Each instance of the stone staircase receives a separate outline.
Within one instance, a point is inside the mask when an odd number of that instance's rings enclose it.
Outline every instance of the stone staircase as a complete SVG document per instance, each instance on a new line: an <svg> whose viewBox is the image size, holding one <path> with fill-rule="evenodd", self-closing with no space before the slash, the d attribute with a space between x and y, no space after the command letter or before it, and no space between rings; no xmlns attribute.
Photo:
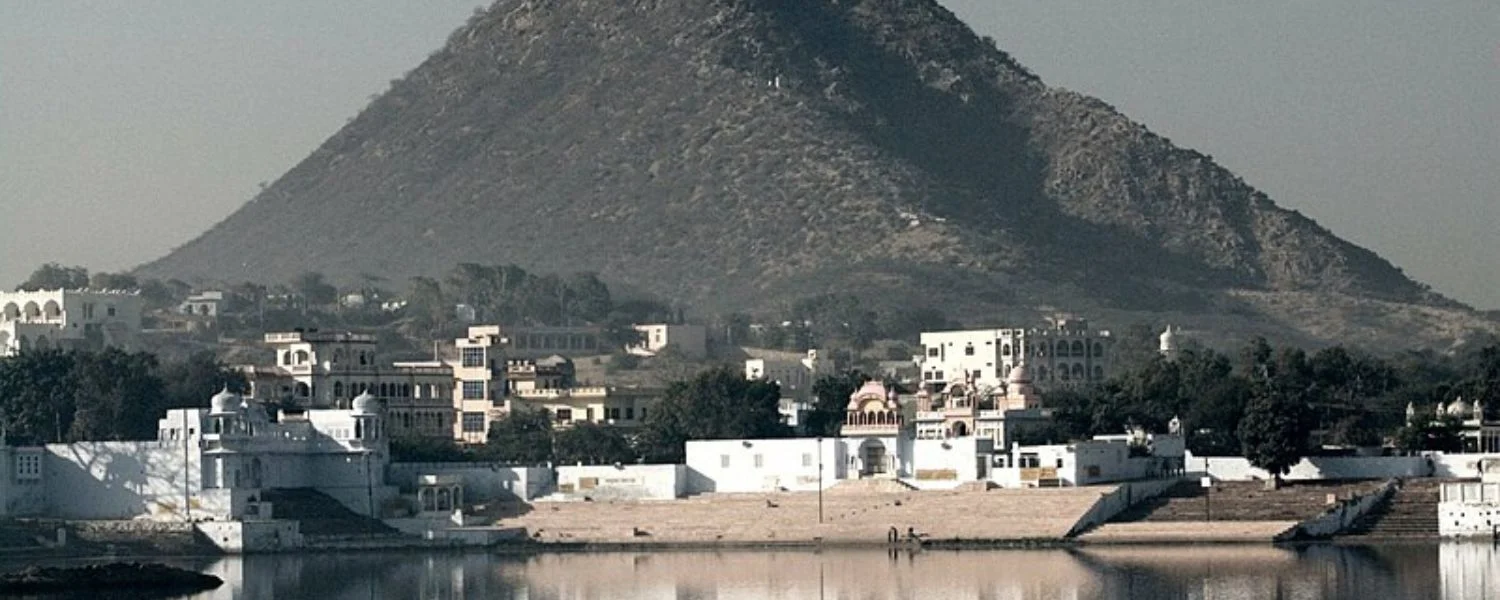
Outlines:
<svg viewBox="0 0 1500 600"><path fill-rule="evenodd" d="M263 500L271 503L275 519L298 520L303 536L355 536L400 534L397 530L388 526L379 520L367 517L354 512L333 498L311 488L265 489L261 495Z"/></svg>
<svg viewBox="0 0 1500 600"><path fill-rule="evenodd" d="M1350 495L1372 493L1383 484L1379 481L1289 483L1276 490L1265 490L1263 482L1217 482L1208 500L1198 481L1184 481L1153 498L1124 511L1102 526L1078 537L1086 543L1176 543L1271 542L1280 539L1300 522L1319 515L1328 508L1330 496L1344 499Z"/></svg>
<svg viewBox="0 0 1500 600"><path fill-rule="evenodd" d="M867 478L863 479L852 479L842 481L826 489L824 493L902 493L914 491L916 487L897 479L883 478Z"/></svg>
<svg viewBox="0 0 1500 600"><path fill-rule="evenodd" d="M1417 479L1403 482L1402 486L1385 502L1375 507L1356 521L1340 538L1356 540L1363 539L1434 539L1439 537L1438 507L1443 480L1431 479Z"/></svg>

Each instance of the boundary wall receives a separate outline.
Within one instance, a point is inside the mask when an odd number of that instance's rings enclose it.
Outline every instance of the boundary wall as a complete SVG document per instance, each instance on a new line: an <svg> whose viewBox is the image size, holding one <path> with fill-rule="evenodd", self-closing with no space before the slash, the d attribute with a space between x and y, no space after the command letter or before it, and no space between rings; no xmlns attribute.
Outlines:
<svg viewBox="0 0 1500 600"><path fill-rule="evenodd" d="M1072 538L1106 523L1120 513L1134 505L1157 496L1179 483L1182 479L1173 477L1153 480L1133 481L1120 483L1110 491L1102 493L1093 506L1078 519L1065 537Z"/></svg>

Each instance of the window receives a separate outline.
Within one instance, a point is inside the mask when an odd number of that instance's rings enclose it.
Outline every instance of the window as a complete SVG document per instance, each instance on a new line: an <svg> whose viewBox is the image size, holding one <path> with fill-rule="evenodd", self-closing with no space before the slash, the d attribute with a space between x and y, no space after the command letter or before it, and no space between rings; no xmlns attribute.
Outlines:
<svg viewBox="0 0 1500 600"><path fill-rule="evenodd" d="M720 462L721 464L721 468L730 468L730 456L726 454L721 454L721 458Z"/></svg>
<svg viewBox="0 0 1500 600"><path fill-rule="evenodd" d="M1058 457L1055 462L1057 468L1063 468L1064 466L1064 460L1062 457Z"/></svg>
<svg viewBox="0 0 1500 600"><path fill-rule="evenodd" d="M1023 453L1020 457L1018 463L1019 468L1038 468L1040 463L1038 454L1034 453Z"/></svg>
<svg viewBox="0 0 1500 600"><path fill-rule="evenodd" d="M981 370L974 370L972 373L972 377L974 380L978 380L982 378L982 374Z"/></svg>
<svg viewBox="0 0 1500 600"><path fill-rule="evenodd" d="M485 361L485 348L481 347L467 347L462 349L461 354L462 367L480 367L484 365Z"/></svg>
<svg viewBox="0 0 1500 600"><path fill-rule="evenodd" d="M1093 357L1102 357L1104 350L1102 343L1095 342L1093 345Z"/></svg>
<svg viewBox="0 0 1500 600"><path fill-rule="evenodd" d="M1011 348L1010 344L1003 344L1001 351L1002 356L1011 356Z"/></svg>
<svg viewBox="0 0 1500 600"><path fill-rule="evenodd" d="M944 375L943 371L934 371L933 380L937 381L941 381L944 379Z"/></svg>
<svg viewBox="0 0 1500 600"><path fill-rule="evenodd" d="M572 413L571 409L563 408L556 410L556 417L559 422L566 422L572 420Z"/></svg>
<svg viewBox="0 0 1500 600"><path fill-rule="evenodd" d="M483 412L464 412L462 415L462 430L465 432L475 432L482 433L485 429L485 416Z"/></svg>
<svg viewBox="0 0 1500 600"><path fill-rule="evenodd" d="M802 453L802 467L808 467L812 466L813 457L811 453Z"/></svg>
<svg viewBox="0 0 1500 600"><path fill-rule="evenodd" d="M37 454L22 454L15 457L15 477L19 480L35 480L41 478L41 456Z"/></svg>
<svg viewBox="0 0 1500 600"><path fill-rule="evenodd" d="M115 317L117 312L115 306L111 305L107 305L106 313L108 317ZM206 313L206 308L205 311Z"/></svg>
<svg viewBox="0 0 1500 600"><path fill-rule="evenodd" d="M971 345L966 345L964 352L966 356L974 356L974 347Z"/></svg>
<svg viewBox="0 0 1500 600"><path fill-rule="evenodd" d="M940 348L936 347L929 347L927 350L927 357L938 357L940 354Z"/></svg>
<svg viewBox="0 0 1500 600"><path fill-rule="evenodd" d="M625 419L629 420L633 420L635 417L635 412L634 407L625 407Z"/></svg>
<svg viewBox="0 0 1500 600"><path fill-rule="evenodd" d="M462 381L462 398L467 400L480 399L485 399L485 382L481 380L471 381Z"/></svg>
<svg viewBox="0 0 1500 600"><path fill-rule="evenodd" d="M759 469L763 468L764 464L763 455L761 454L755 454L753 457L754 468Z"/></svg>
<svg viewBox="0 0 1500 600"><path fill-rule="evenodd" d="M645 407L641 407L643 408L640 408L640 419L644 420L647 416L647 410Z"/></svg>

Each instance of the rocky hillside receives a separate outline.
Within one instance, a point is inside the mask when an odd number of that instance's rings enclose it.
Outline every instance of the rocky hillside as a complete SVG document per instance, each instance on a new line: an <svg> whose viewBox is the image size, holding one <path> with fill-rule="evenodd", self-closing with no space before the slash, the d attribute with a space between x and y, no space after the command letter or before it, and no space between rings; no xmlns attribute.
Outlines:
<svg viewBox="0 0 1500 600"><path fill-rule="evenodd" d="M1237 292L1330 295L1461 311L1370 251L1346 242L1297 212L1285 210L1202 153L1181 149L1098 100L1048 86L932 0L500 0L454 33L447 43L281 179L209 232L141 270L144 274L204 280L283 280L303 270L321 270L338 279L369 271L393 278L442 272L458 261L513 262L541 271L599 270L606 278L712 309L751 307L792 296L837 290L893 302L944 303L983 310L1043 304L1078 310L1213 312ZM1251 305L1246 317L1280 319Z"/></svg>

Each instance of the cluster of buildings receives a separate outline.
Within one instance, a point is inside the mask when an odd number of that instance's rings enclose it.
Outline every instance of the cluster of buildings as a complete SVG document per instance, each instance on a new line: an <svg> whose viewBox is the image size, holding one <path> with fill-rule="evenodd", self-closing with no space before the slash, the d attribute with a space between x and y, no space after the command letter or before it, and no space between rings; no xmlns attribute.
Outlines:
<svg viewBox="0 0 1500 600"><path fill-rule="evenodd" d="M138 293L106 290L45 290L0 293L0 357L33 350L116 347L133 348L141 328L142 303Z"/></svg>

